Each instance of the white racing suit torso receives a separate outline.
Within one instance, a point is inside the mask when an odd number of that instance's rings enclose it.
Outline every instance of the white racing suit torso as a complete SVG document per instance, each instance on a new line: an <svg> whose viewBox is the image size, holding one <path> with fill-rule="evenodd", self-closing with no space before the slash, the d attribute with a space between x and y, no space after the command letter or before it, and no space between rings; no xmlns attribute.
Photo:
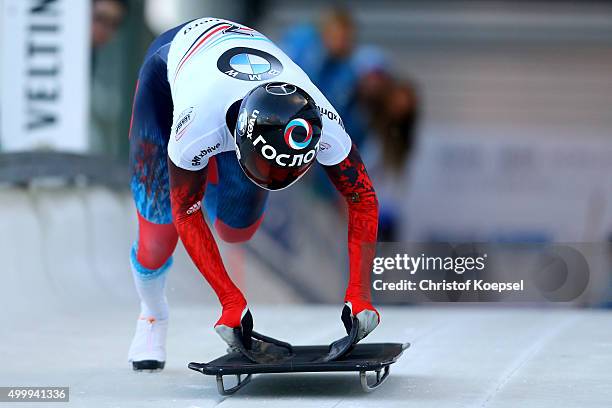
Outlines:
<svg viewBox="0 0 612 408"><path fill-rule="evenodd" d="M270 82L281 82L293 84L303 89L314 99L320 111L323 123L321 139L316 147L318 163L328 166L335 165L346 158L351 148L351 140L345 131L340 117L329 102L303 71L281 50L270 40L259 32L245 26L225 20L213 18L202 18L186 24L175 36L170 45L167 63L167 73L173 101L173 122L168 147L168 154L173 163L180 168L195 171L206 166L210 157L222 152L236 150L235 142L226 124L226 113L229 107L258 85Z"/></svg>

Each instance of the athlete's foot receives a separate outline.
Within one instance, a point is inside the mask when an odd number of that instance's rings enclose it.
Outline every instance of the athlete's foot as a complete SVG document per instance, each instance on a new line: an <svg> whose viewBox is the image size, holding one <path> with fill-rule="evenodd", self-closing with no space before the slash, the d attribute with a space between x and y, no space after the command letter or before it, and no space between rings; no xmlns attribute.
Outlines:
<svg viewBox="0 0 612 408"><path fill-rule="evenodd" d="M155 371L164 369L166 358L166 337L168 324L168 320L157 320L153 318L145 318L141 317L137 323L136 331L129 350L128 361L132 363L132 368L136 371Z"/></svg>

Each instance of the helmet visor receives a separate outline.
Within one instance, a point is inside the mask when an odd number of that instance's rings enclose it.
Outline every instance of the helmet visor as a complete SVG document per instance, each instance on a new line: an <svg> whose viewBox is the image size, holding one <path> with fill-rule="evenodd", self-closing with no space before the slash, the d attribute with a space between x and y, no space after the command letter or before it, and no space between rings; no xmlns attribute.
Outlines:
<svg viewBox="0 0 612 408"><path fill-rule="evenodd" d="M306 164L299 167L281 167L273 164L261 156L256 154L248 154L240 157L239 162L242 169L249 179L261 187L268 190L279 190L288 187L304 175L314 162L314 160Z"/></svg>

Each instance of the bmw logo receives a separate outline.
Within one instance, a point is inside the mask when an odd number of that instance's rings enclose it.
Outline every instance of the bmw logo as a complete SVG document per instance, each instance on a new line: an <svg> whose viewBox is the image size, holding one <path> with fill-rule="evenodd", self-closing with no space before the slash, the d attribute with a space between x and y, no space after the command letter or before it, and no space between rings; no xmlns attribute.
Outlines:
<svg viewBox="0 0 612 408"><path fill-rule="evenodd" d="M217 62L217 66L220 71L229 76L236 79L250 81L261 81L270 79L280 74L283 70L283 66L277 58L266 52L250 48L242 47L237 47L224 52L219 58Z"/></svg>
<svg viewBox="0 0 612 408"><path fill-rule="evenodd" d="M233 56L230 60L229 63L232 69L236 70L238 72L246 74L261 74L265 73L269 71L271 67L270 63L265 59L259 56L252 54L245 53L241 53Z"/></svg>

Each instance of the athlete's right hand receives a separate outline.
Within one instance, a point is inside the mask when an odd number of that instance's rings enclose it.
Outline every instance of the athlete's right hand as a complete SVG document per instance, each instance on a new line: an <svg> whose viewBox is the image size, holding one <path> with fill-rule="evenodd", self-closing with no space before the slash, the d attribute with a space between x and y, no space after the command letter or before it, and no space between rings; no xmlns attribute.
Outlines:
<svg viewBox="0 0 612 408"><path fill-rule="evenodd" d="M220 318L215 325L215 330L220 337L228 344L230 351L236 351L241 348L250 348L251 336L253 328L253 318L248 308L245 304L243 307L225 307Z"/></svg>
<svg viewBox="0 0 612 408"><path fill-rule="evenodd" d="M366 302L355 299L351 301L347 300L344 306L341 317L343 323L348 335L351 331L353 323L353 318L356 318L359 324L357 335L355 342L356 343L363 339L377 327L380 321L380 317L379 313L370 302Z"/></svg>

